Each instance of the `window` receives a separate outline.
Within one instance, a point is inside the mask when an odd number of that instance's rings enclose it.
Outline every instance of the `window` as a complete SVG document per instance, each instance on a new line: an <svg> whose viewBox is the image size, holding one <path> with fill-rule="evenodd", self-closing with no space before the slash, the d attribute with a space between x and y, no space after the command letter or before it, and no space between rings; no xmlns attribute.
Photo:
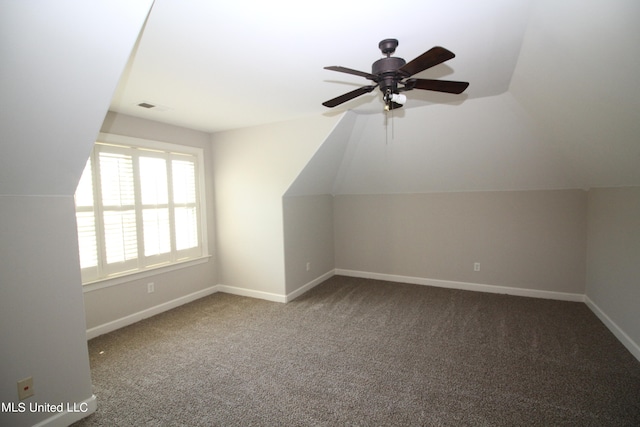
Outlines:
<svg viewBox="0 0 640 427"><path fill-rule="evenodd" d="M83 283L88 283L126 274L138 272L207 256L206 247L202 190L202 150L195 148L102 134L96 143L82 175L75 196L80 259Z"/></svg>

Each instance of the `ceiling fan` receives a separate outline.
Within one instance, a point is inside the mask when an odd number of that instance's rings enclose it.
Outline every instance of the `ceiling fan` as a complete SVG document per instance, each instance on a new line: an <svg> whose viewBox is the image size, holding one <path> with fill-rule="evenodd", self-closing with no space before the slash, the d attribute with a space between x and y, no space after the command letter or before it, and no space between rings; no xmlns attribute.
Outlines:
<svg viewBox="0 0 640 427"><path fill-rule="evenodd" d="M412 78L412 76L434 66L454 58L454 54L445 48L437 46L432 48L408 63L402 58L391 56L398 45L398 39L384 39L379 44L379 48L386 57L373 62L371 73L364 72L340 66L329 66L324 69L362 76L376 83L362 87L334 98L323 103L324 106L332 108L364 94L369 93L378 87L383 94L383 99L385 103L385 110L400 108L406 101L406 96L400 92L418 89L457 94L461 93L469 86L468 82Z"/></svg>

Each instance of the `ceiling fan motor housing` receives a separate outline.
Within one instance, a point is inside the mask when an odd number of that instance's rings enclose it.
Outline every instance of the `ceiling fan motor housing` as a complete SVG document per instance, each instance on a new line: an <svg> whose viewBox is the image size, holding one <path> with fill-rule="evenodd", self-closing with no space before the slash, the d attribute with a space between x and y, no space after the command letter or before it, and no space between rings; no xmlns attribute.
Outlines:
<svg viewBox="0 0 640 427"><path fill-rule="evenodd" d="M380 77L379 83L379 87L382 92L385 93L389 90L393 93L397 93L397 86L402 77L397 75L397 70L406 64L406 62L403 58L395 57L387 57L378 60L372 64L372 74Z"/></svg>

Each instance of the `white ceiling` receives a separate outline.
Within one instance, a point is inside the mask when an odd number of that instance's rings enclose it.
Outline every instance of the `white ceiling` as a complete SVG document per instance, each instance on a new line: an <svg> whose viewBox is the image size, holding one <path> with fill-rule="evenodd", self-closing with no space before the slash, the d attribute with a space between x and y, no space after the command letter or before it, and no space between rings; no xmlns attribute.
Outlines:
<svg viewBox="0 0 640 427"><path fill-rule="evenodd" d="M395 55L409 61L437 44L457 54L455 58L421 73L419 77L466 81L471 84L462 96L417 90L407 93L408 101L398 114L398 142L405 141L413 147L404 157L424 160L414 165L408 161L389 170L382 185L360 177L379 175L385 166L375 159L376 149L367 149L351 163L350 181L339 184L344 191L459 191L463 190L579 188L640 185L640 24L640 2L636 0L433 0L359 1L327 0L321 3L280 0L218 2L199 0L155 0L149 19L112 102L111 111L212 133L310 116L335 115L350 109L358 113L382 112L381 94L377 90L329 110L320 103L371 82L361 77L324 70L323 66L338 65L369 72L372 63L383 56L377 47L380 40L395 37L400 41ZM143 101L159 106L150 110L136 106ZM402 135L402 125L416 132Z"/></svg>
<svg viewBox="0 0 640 427"><path fill-rule="evenodd" d="M400 42L395 54L409 61L437 44L456 53L456 58L422 73L420 77L470 81L470 86L462 96L415 90L408 93L407 108L501 94L507 90L518 58L530 10L530 0L454 1L379 0L357 1L331 0L310 3L293 0L246 0L222 2L199 0L156 0L136 50L111 105L111 111L211 132L238 128L320 114L334 114L337 110L382 111L381 95L378 90L333 109L326 108L320 103L371 82L361 77L325 70L323 66L338 65L369 72L374 61L382 57L378 44L384 38L396 38ZM148 111L136 105L142 102L156 104L157 108Z"/></svg>

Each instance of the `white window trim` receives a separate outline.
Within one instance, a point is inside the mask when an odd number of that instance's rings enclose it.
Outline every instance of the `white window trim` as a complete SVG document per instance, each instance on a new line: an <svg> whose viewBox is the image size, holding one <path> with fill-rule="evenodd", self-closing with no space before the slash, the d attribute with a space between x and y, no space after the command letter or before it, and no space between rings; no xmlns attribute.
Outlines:
<svg viewBox="0 0 640 427"><path fill-rule="evenodd" d="M135 147L146 149L174 152L194 155L197 160L199 173L197 175L199 194L199 215L201 219L200 235L202 250L201 256L179 261L121 273L109 277L83 282L83 291L88 292L133 281L179 269L185 268L204 263L209 261L211 257L208 250L208 242L206 200L206 194L204 160L204 150L200 148L186 145L175 144L126 136L106 133L99 133L97 141L101 143Z"/></svg>

